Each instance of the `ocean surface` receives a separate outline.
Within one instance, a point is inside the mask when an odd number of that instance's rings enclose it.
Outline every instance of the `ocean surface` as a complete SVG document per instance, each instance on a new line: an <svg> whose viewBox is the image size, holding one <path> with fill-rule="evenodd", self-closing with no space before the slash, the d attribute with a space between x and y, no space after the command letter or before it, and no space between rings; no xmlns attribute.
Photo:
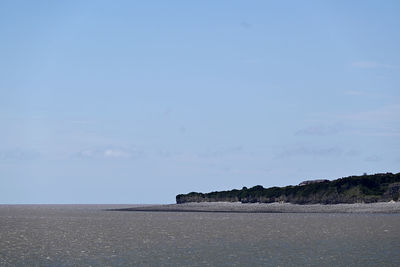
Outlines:
<svg viewBox="0 0 400 267"><path fill-rule="evenodd" d="M400 214L311 214L281 213L207 213L177 212L132 212L108 211L104 209L129 207L133 205L0 205L0 266L189 266L387 266L400 266Z"/></svg>

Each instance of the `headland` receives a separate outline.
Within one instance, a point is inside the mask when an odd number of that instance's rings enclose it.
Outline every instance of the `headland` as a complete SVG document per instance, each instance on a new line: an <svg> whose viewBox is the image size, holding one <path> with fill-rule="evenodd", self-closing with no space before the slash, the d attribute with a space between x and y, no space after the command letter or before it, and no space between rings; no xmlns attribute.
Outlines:
<svg viewBox="0 0 400 267"><path fill-rule="evenodd" d="M235 189L228 191L219 191L208 193L201 193L193 192L176 196L176 204L158 205L139 205L132 207L112 210L125 211L152 212L200 212L231 213L382 213L391 214L396 213L400 214L400 203L399 199L400 187L400 173L395 174L389 173L381 173L372 175L351 176L330 181L326 179L306 180L295 186L265 188L259 185L248 189L244 187L240 190Z"/></svg>
<svg viewBox="0 0 400 267"><path fill-rule="evenodd" d="M380 173L372 175L352 176L336 179L331 181L326 179L310 180L305 181L295 186L291 185L283 187L275 187L265 188L259 185L249 188L235 189L227 191L218 191L207 193L192 192L187 194L180 194L176 196L176 204L207 202L230 202L253 203L274 203L309 204L344 204L371 203L395 201L399 201L400 187L400 173L395 174L391 173Z"/></svg>

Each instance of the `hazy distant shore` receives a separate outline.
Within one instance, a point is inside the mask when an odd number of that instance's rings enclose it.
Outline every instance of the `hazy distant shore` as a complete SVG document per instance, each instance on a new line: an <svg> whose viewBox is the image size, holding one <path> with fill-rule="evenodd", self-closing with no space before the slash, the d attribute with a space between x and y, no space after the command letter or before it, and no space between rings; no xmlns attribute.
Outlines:
<svg viewBox="0 0 400 267"><path fill-rule="evenodd" d="M233 213L389 213L400 213L400 202L387 202L369 203L341 204L321 205L323 204L302 205L286 203L255 203L225 202L203 202L199 203L170 204L164 205L145 205L128 208L112 209L118 211L135 211L158 212L218 212L222 213L226 212Z"/></svg>

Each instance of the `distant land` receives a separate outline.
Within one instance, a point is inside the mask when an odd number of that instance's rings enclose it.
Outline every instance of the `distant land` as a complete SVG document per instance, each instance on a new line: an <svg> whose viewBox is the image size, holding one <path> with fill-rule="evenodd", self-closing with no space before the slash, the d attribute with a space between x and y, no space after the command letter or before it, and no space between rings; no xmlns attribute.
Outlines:
<svg viewBox="0 0 400 267"><path fill-rule="evenodd" d="M295 186L275 187L265 188L260 185L249 188L235 189L227 191L220 191L205 193L192 192L187 194L180 194L176 196L176 204L199 202L231 202L254 203L272 203L276 202L298 204L311 204L370 203L381 202L398 201L400 192L400 173L395 174L391 173L379 173L374 175L350 176L330 181L325 179L304 181Z"/></svg>

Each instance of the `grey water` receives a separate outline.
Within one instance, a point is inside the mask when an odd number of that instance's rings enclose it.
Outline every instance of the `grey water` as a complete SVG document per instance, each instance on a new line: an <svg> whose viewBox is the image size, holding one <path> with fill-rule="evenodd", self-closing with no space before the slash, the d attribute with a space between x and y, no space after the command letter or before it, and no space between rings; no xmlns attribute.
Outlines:
<svg viewBox="0 0 400 267"><path fill-rule="evenodd" d="M128 206L117 205L0 205L0 266L7 266L244 266L400 266L400 216L396 214L307 214L285 213L228 213L130 212L106 211L107 208L123 208Z"/></svg>

